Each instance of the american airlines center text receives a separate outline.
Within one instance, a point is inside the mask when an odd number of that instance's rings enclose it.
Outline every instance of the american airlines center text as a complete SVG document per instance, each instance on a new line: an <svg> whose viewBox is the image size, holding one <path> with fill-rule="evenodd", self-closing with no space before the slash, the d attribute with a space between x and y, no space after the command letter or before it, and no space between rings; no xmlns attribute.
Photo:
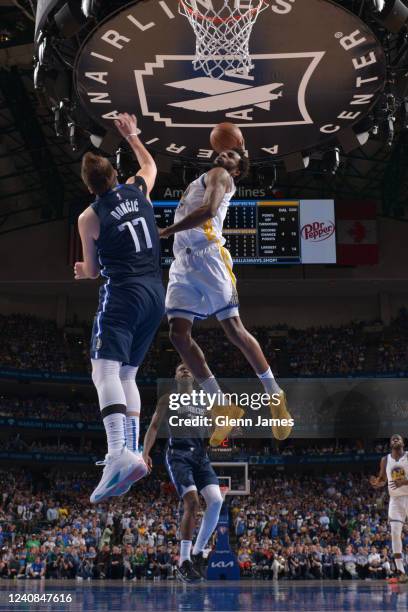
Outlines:
<svg viewBox="0 0 408 612"><path fill-rule="evenodd" d="M98 123L110 127L118 112L127 111L137 115L143 140L154 149L174 155L210 161L214 154L209 147L209 134L213 125L222 121L232 121L243 129L248 151L253 159L269 158L307 149L334 138L341 130L351 126L367 114L383 87L385 75L385 61L382 48L369 28L353 14L327 0L275 0L259 17L249 42L254 69L247 75L229 72L220 79L212 79L193 68L195 38L187 20L177 12L177 0L149 0L136 3L112 15L94 30L83 45L76 62L76 86L83 105ZM197 0L197 5L207 5L215 0Z"/></svg>

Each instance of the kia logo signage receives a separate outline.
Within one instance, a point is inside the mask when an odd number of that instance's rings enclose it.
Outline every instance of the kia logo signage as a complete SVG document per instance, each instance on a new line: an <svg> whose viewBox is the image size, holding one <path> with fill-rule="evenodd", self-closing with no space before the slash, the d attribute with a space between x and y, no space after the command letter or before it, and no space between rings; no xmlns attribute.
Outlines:
<svg viewBox="0 0 408 612"><path fill-rule="evenodd" d="M248 75L227 72L221 79L212 79L193 67L195 36L186 18L178 13L178 0L144 0L127 6L100 23L85 41L77 57L75 69L76 88L83 107L92 118L105 127L112 128L113 121L119 112L126 111L137 115L144 142L158 152L209 161L215 157L209 146L209 134L215 124L225 121L237 123L243 131L248 151L253 160L277 157L323 145L336 137L337 133L362 119L374 104L383 87L385 78L385 56L378 41L367 25L351 12L328 0L271 0L267 9L260 13L249 42L253 68ZM216 2L221 0L205 0L205 4Z"/></svg>

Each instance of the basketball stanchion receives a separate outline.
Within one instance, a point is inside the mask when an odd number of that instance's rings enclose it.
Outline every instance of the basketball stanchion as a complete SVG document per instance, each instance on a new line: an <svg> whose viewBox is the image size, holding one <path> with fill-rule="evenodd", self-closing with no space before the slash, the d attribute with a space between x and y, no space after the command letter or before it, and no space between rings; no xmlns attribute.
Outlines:
<svg viewBox="0 0 408 612"><path fill-rule="evenodd" d="M229 539L229 509L228 496L231 486L227 484L220 484L220 488L224 502L222 506L218 523L216 530L216 545L209 557L207 575L207 580L240 580L240 570L237 558L231 549Z"/></svg>

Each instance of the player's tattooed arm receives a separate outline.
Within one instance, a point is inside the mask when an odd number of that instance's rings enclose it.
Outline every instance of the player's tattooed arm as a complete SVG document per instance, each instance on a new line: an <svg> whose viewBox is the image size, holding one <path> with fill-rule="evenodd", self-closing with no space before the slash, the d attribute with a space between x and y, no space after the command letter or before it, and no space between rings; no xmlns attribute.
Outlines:
<svg viewBox="0 0 408 612"><path fill-rule="evenodd" d="M375 488L381 488L385 486L387 482L386 469L386 463L387 459L388 458L384 457L381 460L379 474L376 476L371 476L369 480L371 485Z"/></svg>
<svg viewBox="0 0 408 612"><path fill-rule="evenodd" d="M169 405L169 395L165 393L159 400L144 438L143 447L143 458L150 472L152 468L152 460L150 454L151 450L155 443L160 425L168 411Z"/></svg>
<svg viewBox="0 0 408 612"><path fill-rule="evenodd" d="M217 167L211 169L206 176L206 190L204 196L203 204L185 217L180 221L166 228L159 230L160 237L167 238L173 234L200 226L215 216L226 192L231 188L231 178L228 172L223 168Z"/></svg>
<svg viewBox="0 0 408 612"><path fill-rule="evenodd" d="M100 272L100 268L97 255L97 251L95 242L99 236L100 226L98 216L89 206L80 216L78 220L78 227L81 239L84 261L75 263L74 268L74 275L76 280L90 279L94 279L98 277Z"/></svg>
<svg viewBox="0 0 408 612"><path fill-rule="evenodd" d="M157 167L153 158L143 144L138 135L137 121L135 115L130 115L127 113L121 113L114 122L116 127L121 135L127 140L135 155L140 166L140 170L135 174L143 178L147 187L147 197L149 198L150 193L154 186L157 174ZM134 182L133 176L127 182L129 183Z"/></svg>

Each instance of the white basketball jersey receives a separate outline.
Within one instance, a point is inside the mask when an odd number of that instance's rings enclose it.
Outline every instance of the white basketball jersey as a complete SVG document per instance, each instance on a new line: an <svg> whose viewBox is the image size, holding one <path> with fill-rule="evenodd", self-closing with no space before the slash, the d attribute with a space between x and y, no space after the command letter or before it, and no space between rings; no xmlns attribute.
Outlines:
<svg viewBox="0 0 408 612"><path fill-rule="evenodd" d="M216 216L210 219L202 226L179 232L175 234L173 250L175 257L189 247L195 250L205 248L212 243L222 245L226 242L221 233L230 201L235 193L236 189L232 179L231 180L233 189L225 194L219 207ZM203 174L189 185L184 193L176 210L175 215L174 222L177 223L193 211L202 206L206 189L205 178L207 174Z"/></svg>
<svg viewBox="0 0 408 612"><path fill-rule="evenodd" d="M391 454L388 454L387 459L386 472L388 483L388 490L391 497L397 497L404 496L408 495L408 485L404 485L396 489L392 489L390 486L390 482L408 478L408 459L406 451L398 461L392 458Z"/></svg>

